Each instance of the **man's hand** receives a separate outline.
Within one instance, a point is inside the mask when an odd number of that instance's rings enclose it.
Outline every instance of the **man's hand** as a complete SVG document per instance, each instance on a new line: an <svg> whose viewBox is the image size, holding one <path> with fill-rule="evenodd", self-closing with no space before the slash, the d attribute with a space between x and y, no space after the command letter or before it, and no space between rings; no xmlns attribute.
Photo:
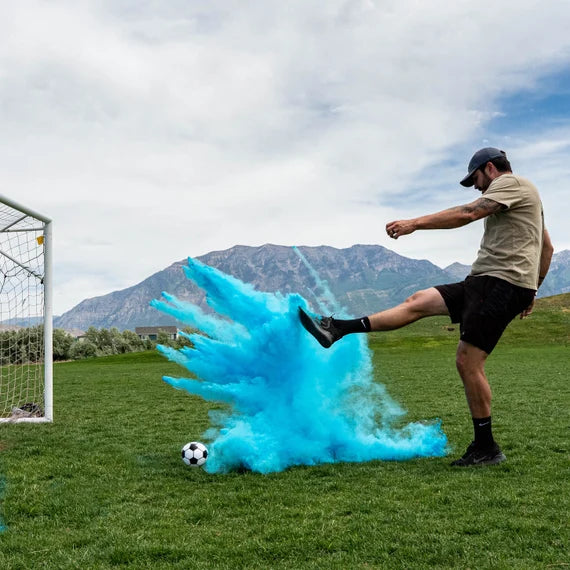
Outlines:
<svg viewBox="0 0 570 570"><path fill-rule="evenodd" d="M401 236L413 233L417 228L414 220L400 220L391 222L386 225L386 231L389 237L396 239Z"/></svg>
<svg viewBox="0 0 570 570"><path fill-rule="evenodd" d="M529 306L523 311L522 311L520 315L520 319L524 319L524 318L529 316L532 313L535 301L534 298L533 300Z"/></svg>

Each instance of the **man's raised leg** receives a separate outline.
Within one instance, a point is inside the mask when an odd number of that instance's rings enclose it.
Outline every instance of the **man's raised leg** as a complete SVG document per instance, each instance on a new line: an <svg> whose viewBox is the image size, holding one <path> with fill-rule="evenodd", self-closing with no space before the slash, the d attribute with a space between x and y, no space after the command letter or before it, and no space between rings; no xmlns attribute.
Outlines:
<svg viewBox="0 0 570 570"><path fill-rule="evenodd" d="M368 317L371 325L371 331L383 331L394 330L403 327L424 317L449 314L447 307L441 295L438 290L432 287L415 293L398 306L376 313Z"/></svg>
<svg viewBox="0 0 570 570"><path fill-rule="evenodd" d="M327 348L345 335L353 333L365 333L375 331L386 331L400 328L425 317L439 315L449 315L448 310L442 297L438 290L434 288L430 288L415 293L398 306L359 319L343 320L320 316L311 316L299 307L299 317L305 329L315 337L321 345Z"/></svg>

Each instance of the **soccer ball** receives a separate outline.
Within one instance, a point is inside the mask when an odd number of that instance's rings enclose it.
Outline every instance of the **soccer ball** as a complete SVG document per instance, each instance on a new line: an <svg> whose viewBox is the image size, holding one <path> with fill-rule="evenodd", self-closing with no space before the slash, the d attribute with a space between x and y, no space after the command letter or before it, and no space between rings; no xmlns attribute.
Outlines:
<svg viewBox="0 0 570 570"><path fill-rule="evenodd" d="M208 455L208 451L205 445L199 442L192 442L185 444L181 451L182 461L187 465L194 467L202 466L206 463Z"/></svg>

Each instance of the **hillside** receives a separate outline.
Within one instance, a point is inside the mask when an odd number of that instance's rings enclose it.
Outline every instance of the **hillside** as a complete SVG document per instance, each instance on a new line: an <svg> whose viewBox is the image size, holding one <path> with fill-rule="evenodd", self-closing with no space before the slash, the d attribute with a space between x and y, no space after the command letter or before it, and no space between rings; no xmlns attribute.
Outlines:
<svg viewBox="0 0 570 570"><path fill-rule="evenodd" d="M558 309L564 312L570 313L570 293L565 293L556 295L537 299L536 304L536 309L547 310L554 310Z"/></svg>

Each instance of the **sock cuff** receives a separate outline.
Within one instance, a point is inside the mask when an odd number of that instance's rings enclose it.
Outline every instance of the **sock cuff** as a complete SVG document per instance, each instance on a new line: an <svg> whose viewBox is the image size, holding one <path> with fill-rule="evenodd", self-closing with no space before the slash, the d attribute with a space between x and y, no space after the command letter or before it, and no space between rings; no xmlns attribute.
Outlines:
<svg viewBox="0 0 570 570"><path fill-rule="evenodd" d="M477 427L483 427L486 425L490 425L491 423L491 416L483 418L472 418L473 424Z"/></svg>
<svg viewBox="0 0 570 570"><path fill-rule="evenodd" d="M333 319L332 321L335 328L339 331L342 336L353 333L366 333L371 331L371 326L368 317L361 317L363 318L350 319L346 320L338 319Z"/></svg>

